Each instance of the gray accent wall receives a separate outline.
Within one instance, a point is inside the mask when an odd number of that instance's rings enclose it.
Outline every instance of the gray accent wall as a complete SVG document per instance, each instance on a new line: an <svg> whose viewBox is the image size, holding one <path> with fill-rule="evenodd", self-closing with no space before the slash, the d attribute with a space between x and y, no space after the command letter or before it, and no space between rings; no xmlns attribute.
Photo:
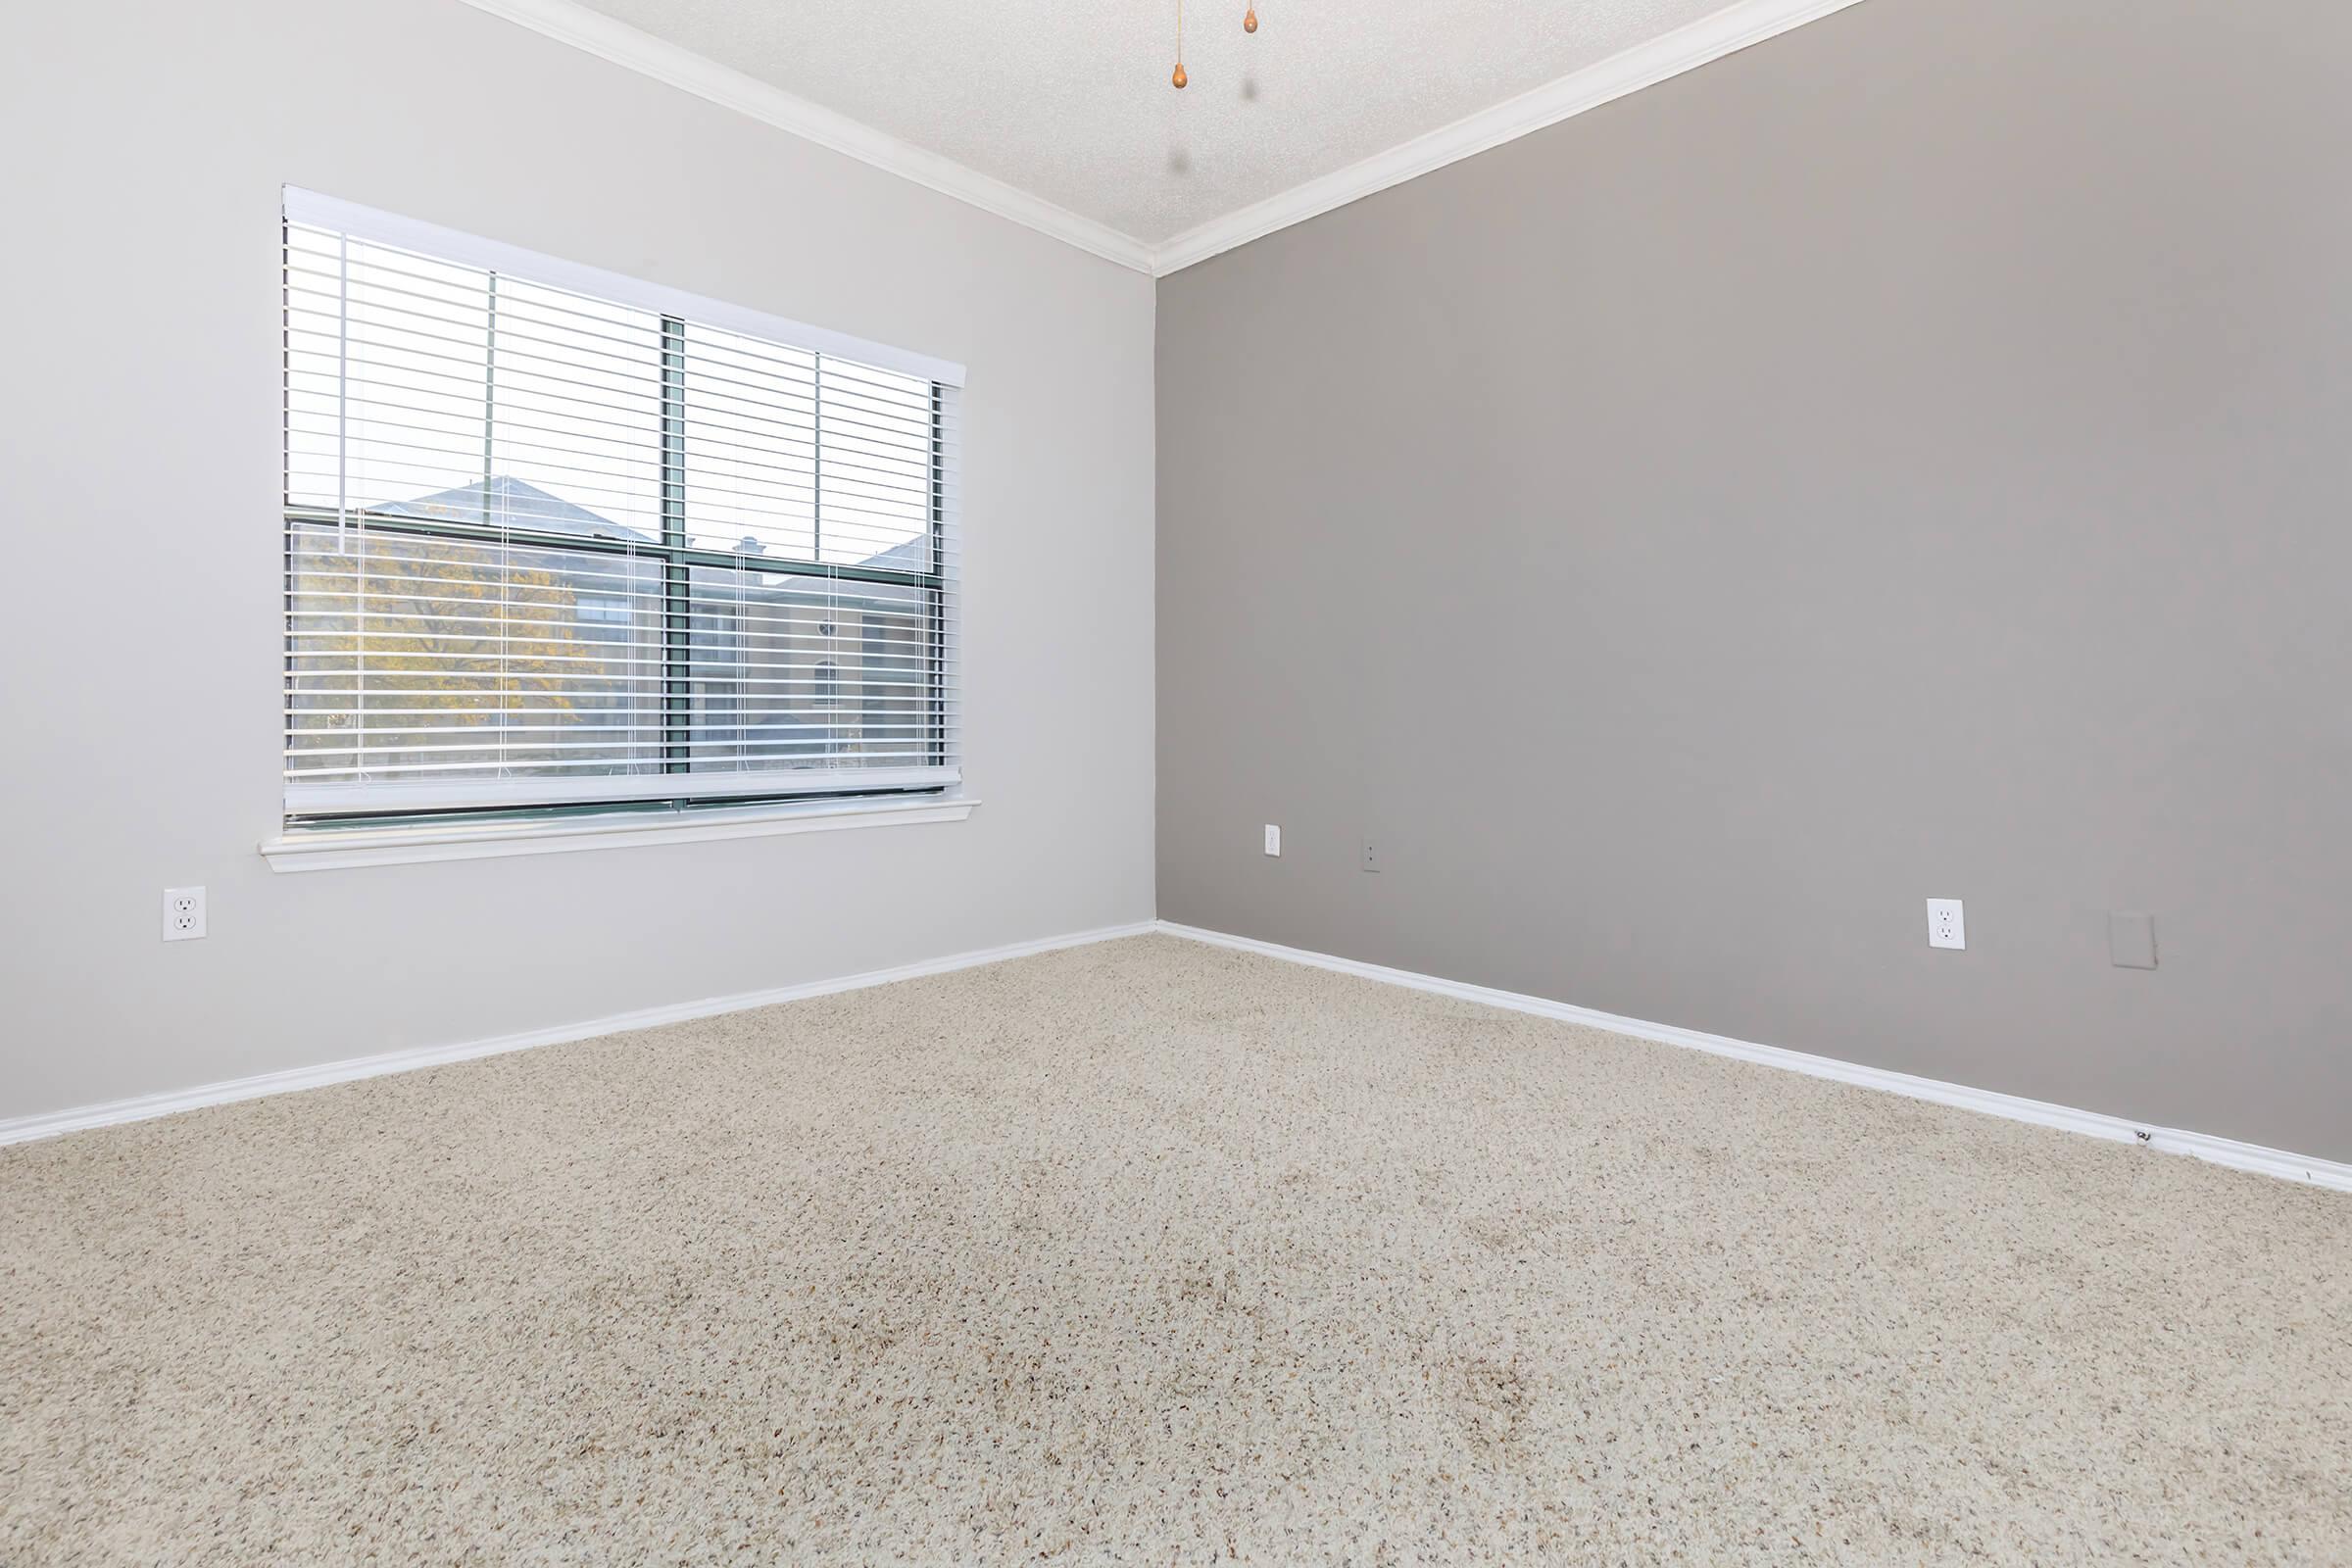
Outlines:
<svg viewBox="0 0 2352 1568"><path fill-rule="evenodd" d="M2352 9L2330 0L1869 0L1805 28L1162 279L1157 311L1158 899L1163 918L2336 1159L2352 1158ZM2153 914L2158 967L2115 964L2109 916ZM1967 951L1927 947L1926 898L1965 900ZM1357 868L1370 832L1383 869Z"/></svg>

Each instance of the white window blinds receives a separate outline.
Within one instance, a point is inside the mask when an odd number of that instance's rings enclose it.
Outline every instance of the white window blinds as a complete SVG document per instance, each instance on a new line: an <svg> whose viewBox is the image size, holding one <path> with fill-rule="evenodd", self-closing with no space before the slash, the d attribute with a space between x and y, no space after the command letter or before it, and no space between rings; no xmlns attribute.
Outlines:
<svg viewBox="0 0 2352 1568"><path fill-rule="evenodd" d="M285 370L286 811L295 820L506 808L699 803L943 788L957 781L957 403L961 368L288 190L284 237Z"/></svg>

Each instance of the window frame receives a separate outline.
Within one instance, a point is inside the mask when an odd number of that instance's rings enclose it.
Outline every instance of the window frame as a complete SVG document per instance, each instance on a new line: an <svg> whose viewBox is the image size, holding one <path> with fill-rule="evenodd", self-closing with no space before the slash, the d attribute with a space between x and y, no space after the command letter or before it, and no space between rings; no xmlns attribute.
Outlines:
<svg viewBox="0 0 2352 1568"><path fill-rule="evenodd" d="M595 775L595 790L550 791L550 799L507 804L418 805L416 791L391 790L378 806L298 811L291 794L300 781L281 766L282 837L262 846L273 864L323 835L359 835L424 844L515 841L617 828L629 842L664 818L704 821L713 837L839 824L867 802L885 819L939 819L906 808L971 803L961 794L957 529L958 482L951 450L951 401L964 384L963 367L566 262L287 186L281 220L659 314L661 321L660 541L614 539L516 525L292 503L282 496L284 691L292 691L296 664L297 529L319 527L469 545L490 544L647 562L662 572L659 695L663 736L661 772ZM727 552L688 544L686 506L685 333L690 323L922 379L931 389L927 571L823 562L820 531L808 557ZM818 788L821 771L697 768L693 757L694 647L692 574L695 568L880 585L917 592L927 623L923 763L866 771L868 783ZM675 782L689 777L722 787L685 792ZM298 868L370 861L336 861L310 856ZM892 783L893 772L927 775L921 782Z"/></svg>

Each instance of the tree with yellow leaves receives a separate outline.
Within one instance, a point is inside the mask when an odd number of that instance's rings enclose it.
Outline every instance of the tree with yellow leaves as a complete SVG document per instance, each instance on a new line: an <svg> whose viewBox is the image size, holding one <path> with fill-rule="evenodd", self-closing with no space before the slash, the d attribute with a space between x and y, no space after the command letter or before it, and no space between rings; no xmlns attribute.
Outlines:
<svg viewBox="0 0 2352 1568"><path fill-rule="evenodd" d="M554 745L586 699L625 692L628 670L611 665L616 649L581 635L576 579L553 568L507 560L494 544L357 531L339 547L330 531L298 545L291 610L295 632L290 677L298 701L290 745L316 767L338 770L356 766L363 736L368 768L464 764L496 748L509 763L556 760L565 754Z"/></svg>

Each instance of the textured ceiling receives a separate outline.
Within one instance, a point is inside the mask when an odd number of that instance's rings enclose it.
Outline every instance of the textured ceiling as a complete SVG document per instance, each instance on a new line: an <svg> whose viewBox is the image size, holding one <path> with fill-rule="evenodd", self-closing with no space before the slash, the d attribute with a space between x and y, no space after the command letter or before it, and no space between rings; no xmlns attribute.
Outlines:
<svg viewBox="0 0 2352 1568"><path fill-rule="evenodd" d="M1244 34L1245 0L1187 0L1184 22L1188 89L1172 89L1176 0L585 0L591 9L1152 244L1394 146L1720 10L1727 0L1458 0L1446 6L1369 0L1345 4L1261 0L1257 33Z"/></svg>

